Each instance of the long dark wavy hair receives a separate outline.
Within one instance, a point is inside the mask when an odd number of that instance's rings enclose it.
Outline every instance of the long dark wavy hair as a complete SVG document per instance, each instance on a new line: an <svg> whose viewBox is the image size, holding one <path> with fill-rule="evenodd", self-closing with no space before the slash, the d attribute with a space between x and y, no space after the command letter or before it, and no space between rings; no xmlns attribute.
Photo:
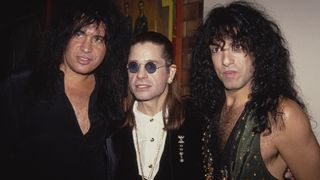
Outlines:
<svg viewBox="0 0 320 180"><path fill-rule="evenodd" d="M42 52L39 58L38 64L36 65L32 75L32 82L35 93L42 97L46 97L50 98L53 93L56 93L54 86L62 72L59 69L60 64L62 63L65 50L70 39L82 28L91 24L104 24L106 28L105 42L107 48L106 55L102 62L94 72L98 85L98 106L102 111L106 113L111 120L115 120L123 117L123 113L122 102L127 92L127 88L126 55L129 46L128 45L129 34L126 30L124 22L124 17L120 12L115 4L111 1L91 0L89 1L83 0L66 3L59 9L60 11L53 17L52 22L45 35Z"/></svg>
<svg viewBox="0 0 320 180"><path fill-rule="evenodd" d="M305 112L306 110L305 105L298 95L295 84L293 70L290 60L290 56L286 42L277 24L269 17L265 14L263 9L256 4L244 1L236 1L224 6L217 6L211 10L203 23L198 28L196 32L193 47L191 74L191 93L194 97L196 104L208 118L210 123L218 124L218 119L213 117L213 115L220 112L226 98L223 84L218 78L214 70L209 47L213 42L224 42L224 39L230 38L235 42L240 42L245 51L253 55L253 64L255 71L253 75L250 98L247 104L250 108L255 110L256 121L257 125L254 130L256 132L261 132L267 129L271 131L270 124L271 120L278 121L282 118L277 118L277 116L283 114L277 108L282 97L289 98L298 103ZM271 119L268 118L268 113L271 113ZM215 122L210 122L213 118Z"/></svg>
<svg viewBox="0 0 320 180"><path fill-rule="evenodd" d="M185 118L185 114L182 101L180 97L177 92L179 91L177 85L176 79L174 78L171 84L168 85L168 91L162 111L163 115L163 119L165 126L164 130L169 130L178 129L182 124ZM159 51L162 51L162 57L166 60L166 65L168 72L170 65L175 63L173 50L173 46L169 39L165 36L157 32L150 31L148 32L142 33L134 37L131 42L131 46L139 43L143 43L150 42L163 48L159 48ZM127 111L127 116L126 121L124 125L125 126L132 128L135 126L135 119L133 111L133 106L136 99L133 94L129 91L125 104L125 108ZM165 114L168 108L168 113L167 120Z"/></svg>

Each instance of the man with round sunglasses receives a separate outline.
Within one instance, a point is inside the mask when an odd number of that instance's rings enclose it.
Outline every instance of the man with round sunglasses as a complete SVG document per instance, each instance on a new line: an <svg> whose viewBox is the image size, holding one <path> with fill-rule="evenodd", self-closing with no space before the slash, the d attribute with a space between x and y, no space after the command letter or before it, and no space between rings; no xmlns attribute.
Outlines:
<svg viewBox="0 0 320 180"><path fill-rule="evenodd" d="M128 85L129 93L125 103L125 107L127 114L126 120L121 129L113 135L114 150L117 154L119 160L115 179L120 180L126 179L135 180L162 180L197 179L202 177L201 168L201 123L197 121L197 117L191 115L191 111L185 108L193 109L188 100L181 100L177 93L175 77L176 69L176 65L174 64L172 43L162 34L155 32L146 32L137 36L132 40L129 54L127 67L129 80ZM126 169L125 173L122 169Z"/></svg>

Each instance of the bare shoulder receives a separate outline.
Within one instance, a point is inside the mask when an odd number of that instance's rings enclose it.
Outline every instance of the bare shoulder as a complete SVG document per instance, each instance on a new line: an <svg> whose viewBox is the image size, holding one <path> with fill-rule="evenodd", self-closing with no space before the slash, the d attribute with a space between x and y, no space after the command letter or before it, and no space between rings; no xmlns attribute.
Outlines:
<svg viewBox="0 0 320 180"><path fill-rule="evenodd" d="M313 133L310 121L307 115L304 110L300 107L298 103L290 99L286 98L281 98L278 109L281 112L278 118L278 120L282 122L281 123L273 124L272 127L276 134L281 135L276 138L280 141L283 141L288 142L290 139L299 141L304 139L309 136L313 136Z"/></svg>
<svg viewBox="0 0 320 180"><path fill-rule="evenodd" d="M279 109L281 109L283 113L282 118L283 116L283 120L285 127L290 126L287 128L307 128L307 129L311 128L310 125L310 121L307 115L303 109L298 104L298 103L290 99L286 98L282 98L280 101L280 105Z"/></svg>
<svg viewBox="0 0 320 180"><path fill-rule="evenodd" d="M296 102L290 99L286 98L282 98L280 102L279 109L283 112L282 116L284 125L284 132L290 134L290 136L294 136L294 138L296 134L297 136L302 135L302 136L310 133L313 133L310 120L304 109Z"/></svg>

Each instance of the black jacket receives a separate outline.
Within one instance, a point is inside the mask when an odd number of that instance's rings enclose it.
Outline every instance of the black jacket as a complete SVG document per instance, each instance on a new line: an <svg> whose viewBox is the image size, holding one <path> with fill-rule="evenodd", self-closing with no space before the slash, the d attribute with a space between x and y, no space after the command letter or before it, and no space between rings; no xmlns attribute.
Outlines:
<svg viewBox="0 0 320 180"><path fill-rule="evenodd" d="M193 111L188 111L186 119L182 126L176 130L168 131L165 143L165 147L161 157L159 170L155 176L155 180L203 180L201 152L202 123L198 117ZM118 164L114 169L115 175L114 180L142 180L138 173L138 167L136 159L136 154L131 130L127 128L124 128L115 133L109 140L109 144L111 142L112 150L116 159L113 165Z"/></svg>

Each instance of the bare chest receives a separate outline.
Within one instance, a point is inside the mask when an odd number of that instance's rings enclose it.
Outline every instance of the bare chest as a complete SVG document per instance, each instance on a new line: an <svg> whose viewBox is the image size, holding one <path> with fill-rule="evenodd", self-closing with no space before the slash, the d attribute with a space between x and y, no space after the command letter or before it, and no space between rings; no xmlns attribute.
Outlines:
<svg viewBox="0 0 320 180"><path fill-rule="evenodd" d="M220 139L220 149L221 151L224 147L231 133L243 110L243 108L223 108L223 109L220 116L220 121L218 131L218 136Z"/></svg>
<svg viewBox="0 0 320 180"><path fill-rule="evenodd" d="M88 131L90 127L89 112L89 105L90 93L69 92L68 93L67 91L67 95L70 102L72 106L76 116L78 124L83 134L86 134Z"/></svg>

